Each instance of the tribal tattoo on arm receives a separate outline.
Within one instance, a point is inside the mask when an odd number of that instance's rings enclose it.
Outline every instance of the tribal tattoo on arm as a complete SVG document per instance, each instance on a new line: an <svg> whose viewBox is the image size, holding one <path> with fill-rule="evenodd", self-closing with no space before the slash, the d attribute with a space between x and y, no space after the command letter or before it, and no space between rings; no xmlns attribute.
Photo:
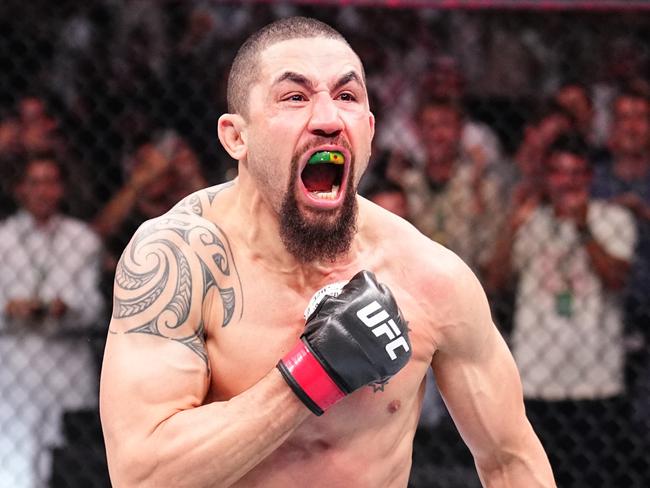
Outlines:
<svg viewBox="0 0 650 488"><path fill-rule="evenodd" d="M241 283L227 236L220 227L200 217L195 210L200 210L201 200L197 197L196 201L192 202L156 219L147 222L140 228L123 254L117 266L115 278L113 316L110 333L147 334L178 342L199 356L209 369L206 347L206 320L224 327L243 314L243 296ZM205 297L212 292L219 303L210 310L221 311L221 317L203 317Z"/></svg>

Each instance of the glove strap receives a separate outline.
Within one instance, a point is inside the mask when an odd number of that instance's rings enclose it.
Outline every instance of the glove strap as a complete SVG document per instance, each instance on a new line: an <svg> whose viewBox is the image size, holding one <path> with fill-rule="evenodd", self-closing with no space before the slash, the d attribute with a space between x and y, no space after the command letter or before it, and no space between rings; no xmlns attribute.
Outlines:
<svg viewBox="0 0 650 488"><path fill-rule="evenodd" d="M284 378L297 396L313 413L319 416L323 414L326 409L345 397L345 393L339 388L304 342L300 340L293 349L280 360L277 366Z"/></svg>

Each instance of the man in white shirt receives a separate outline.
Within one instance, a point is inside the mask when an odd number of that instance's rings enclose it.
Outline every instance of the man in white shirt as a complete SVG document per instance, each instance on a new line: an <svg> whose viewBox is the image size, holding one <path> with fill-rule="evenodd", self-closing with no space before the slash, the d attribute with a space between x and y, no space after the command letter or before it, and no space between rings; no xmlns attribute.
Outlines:
<svg viewBox="0 0 650 488"><path fill-rule="evenodd" d="M30 488L42 486L47 480L49 468L49 448L61 441L59 424L63 410L96 406L97 372L83 329L95 324L101 315L103 305L99 288L100 240L85 223L59 213L59 209L65 195L64 174L62 165L48 156L27 161L14 191L20 209L0 224L0 356L3 365L0 374L0 488Z"/></svg>
<svg viewBox="0 0 650 488"><path fill-rule="evenodd" d="M513 210L496 246L495 252L487 268L486 285L488 289L503 289L516 275L517 283L512 340L513 355L519 367L529 416L548 452L559 487L624 486L624 469L609 469L604 466L624 466L619 461L620 428L624 420L625 405L623 324L620 292L625 284L636 241L636 226L630 211L619 205L590 198L591 168L587 159L588 146L577 134L567 134L559 137L551 146L544 163L544 200L533 194Z"/></svg>

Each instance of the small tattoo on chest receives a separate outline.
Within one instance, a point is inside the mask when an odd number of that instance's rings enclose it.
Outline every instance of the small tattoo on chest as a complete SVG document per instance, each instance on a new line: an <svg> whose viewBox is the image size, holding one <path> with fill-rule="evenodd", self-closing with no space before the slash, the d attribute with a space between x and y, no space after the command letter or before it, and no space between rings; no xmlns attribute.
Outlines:
<svg viewBox="0 0 650 488"><path fill-rule="evenodd" d="M388 379L384 379L386 380L383 380L371 383L368 385L373 389L373 393L382 392L384 391L385 387L388 383Z"/></svg>

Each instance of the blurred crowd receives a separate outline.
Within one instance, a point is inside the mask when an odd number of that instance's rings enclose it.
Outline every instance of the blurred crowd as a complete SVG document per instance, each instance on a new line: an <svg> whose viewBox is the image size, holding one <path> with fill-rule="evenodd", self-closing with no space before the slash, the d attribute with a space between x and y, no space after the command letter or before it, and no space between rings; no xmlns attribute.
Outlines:
<svg viewBox="0 0 650 488"><path fill-rule="evenodd" d="M234 52L248 34L277 17L295 14L312 15L340 29L364 61L372 109L378 120L372 160L359 192L374 202L406 219L427 236L458 253L480 278L491 301L495 322L508 341L520 370L529 417L550 455L560 486L646 486L650 475L650 422L650 48L641 42L650 28L650 22L632 14L483 12L299 6L288 3L230 3L199 1L101 0L50 4L44 0L0 5L0 56L5 70L0 85L0 317L0 488L42 486L51 475L48 449L60 442L60 416L69 409L96 408L101 345L94 351L87 339L106 334L115 263L135 230L143 221L168 211L183 195L234 177L236 166L218 146L215 120L225 109L225 82ZM429 388L421 423L422 453L444 426L444 407L434 388Z"/></svg>

